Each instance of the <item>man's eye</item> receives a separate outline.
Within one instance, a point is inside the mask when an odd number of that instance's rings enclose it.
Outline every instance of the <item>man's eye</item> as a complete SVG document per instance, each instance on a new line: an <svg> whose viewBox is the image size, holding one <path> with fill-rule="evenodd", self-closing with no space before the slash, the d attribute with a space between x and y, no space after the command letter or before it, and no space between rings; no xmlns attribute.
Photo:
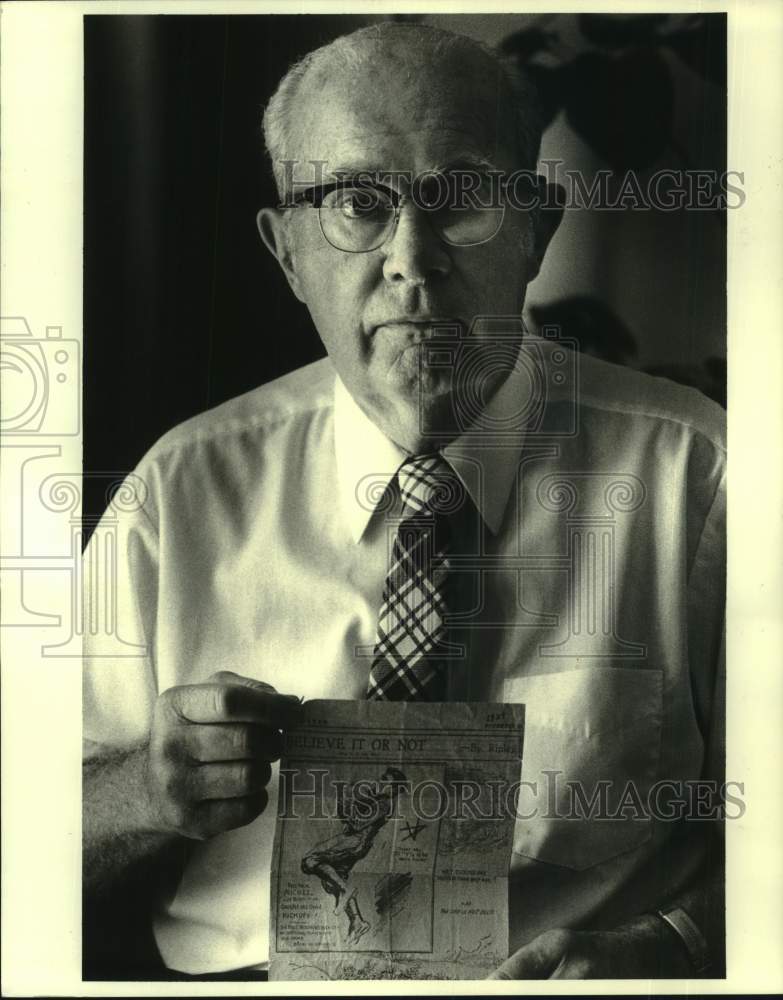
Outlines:
<svg viewBox="0 0 783 1000"><path fill-rule="evenodd" d="M499 190L497 179L490 175L482 172L463 170L441 175L437 177L427 178L427 182L423 184L419 192L420 205L425 209L447 211L463 211L499 207Z"/></svg>
<svg viewBox="0 0 783 1000"><path fill-rule="evenodd" d="M333 207L338 208L345 217L351 219L363 219L376 217L380 214L385 214L391 207L388 199L379 192L372 189L358 188L356 189L345 189L337 192Z"/></svg>

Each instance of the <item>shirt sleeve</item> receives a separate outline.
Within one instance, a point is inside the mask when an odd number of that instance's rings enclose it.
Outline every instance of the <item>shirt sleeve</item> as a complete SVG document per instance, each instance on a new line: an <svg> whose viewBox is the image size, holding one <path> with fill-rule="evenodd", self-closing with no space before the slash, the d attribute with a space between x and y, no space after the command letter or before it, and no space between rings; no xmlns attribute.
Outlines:
<svg viewBox="0 0 783 1000"><path fill-rule="evenodd" d="M85 759L112 751L137 745L147 739L157 688L154 665L158 594L158 535L149 479L137 471L125 479L94 531L83 555L84 659L83 682L83 752Z"/></svg>
<svg viewBox="0 0 783 1000"><path fill-rule="evenodd" d="M725 616L726 580L726 480L722 461L716 475L717 485L699 537L688 578L688 649L693 697L697 718L705 743L705 763L702 776L722 782L725 760Z"/></svg>

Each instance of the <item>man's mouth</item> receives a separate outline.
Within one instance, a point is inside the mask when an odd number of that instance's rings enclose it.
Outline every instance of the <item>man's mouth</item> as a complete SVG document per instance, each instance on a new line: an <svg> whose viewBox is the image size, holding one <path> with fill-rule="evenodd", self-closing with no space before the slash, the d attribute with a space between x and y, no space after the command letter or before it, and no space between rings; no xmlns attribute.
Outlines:
<svg viewBox="0 0 783 1000"><path fill-rule="evenodd" d="M416 343L436 337L449 335L454 336L461 327L460 322L454 318L434 317L402 317L398 318L391 318L375 325L372 329L373 334L382 330L408 340L412 343Z"/></svg>

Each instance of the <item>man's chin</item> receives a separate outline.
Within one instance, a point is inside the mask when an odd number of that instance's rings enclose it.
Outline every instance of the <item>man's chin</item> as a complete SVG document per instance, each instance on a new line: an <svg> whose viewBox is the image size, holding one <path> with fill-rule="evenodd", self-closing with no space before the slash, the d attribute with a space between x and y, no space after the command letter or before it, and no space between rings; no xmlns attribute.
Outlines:
<svg viewBox="0 0 783 1000"><path fill-rule="evenodd" d="M405 409L410 435L418 441L417 447L423 450L430 450L441 446L458 435L459 429L455 424L453 399L450 387L439 384L431 389L420 385L416 394L408 400Z"/></svg>
<svg viewBox="0 0 783 1000"><path fill-rule="evenodd" d="M460 435L465 429L459 415L465 408L465 401L474 403L488 396L486 385L482 386L455 386L454 372L448 368L429 370L418 364L409 364L404 360L385 370L382 384L375 383L379 391L372 394L374 401L368 412L374 413L377 424L398 443L409 449L432 450L443 446ZM461 398L463 405L458 405Z"/></svg>
<svg viewBox="0 0 783 1000"><path fill-rule="evenodd" d="M416 343L399 352L386 372L386 382L398 391L409 396L413 394L429 396L438 396L451 391L454 373L447 367L429 367L424 363L425 359L423 354L424 343Z"/></svg>
<svg viewBox="0 0 783 1000"><path fill-rule="evenodd" d="M421 443L430 442L439 447L458 437L478 418L483 407L488 404L503 380L497 377L483 383L454 385L453 379L440 377L429 378L425 376L418 379L415 384L407 386L406 391L396 393L397 411L405 414L404 420L411 428L415 425Z"/></svg>
<svg viewBox="0 0 783 1000"><path fill-rule="evenodd" d="M442 405L442 401L452 395L453 387L453 379L450 372L438 371L429 371L418 366L401 364L394 367L386 374L384 391L409 406L428 409L432 406Z"/></svg>

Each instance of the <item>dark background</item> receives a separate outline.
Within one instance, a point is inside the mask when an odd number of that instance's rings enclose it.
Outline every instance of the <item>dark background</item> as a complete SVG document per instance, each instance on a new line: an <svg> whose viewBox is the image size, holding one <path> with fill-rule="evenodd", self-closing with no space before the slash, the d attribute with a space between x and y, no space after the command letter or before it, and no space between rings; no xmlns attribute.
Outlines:
<svg viewBox="0 0 783 1000"><path fill-rule="evenodd" d="M305 308L292 296L277 266L260 241L254 222L258 208L275 202L274 185L264 157L261 129L262 108L291 62L311 49L366 22L367 18L294 16L257 17L89 16L85 18L84 472L128 472L163 432L180 421L320 356L323 351ZM105 483L85 478L84 518L103 510Z"/></svg>
<svg viewBox="0 0 783 1000"><path fill-rule="evenodd" d="M305 307L294 298L255 230L255 214L262 205L275 203L274 184L262 149L262 107L292 61L331 38L385 17L333 15L191 16L85 16L84 279L84 517L87 530L106 505L106 478L93 473L127 473L161 434L182 420L324 354ZM657 167L725 169L725 16L516 15L429 15L424 20L500 45L538 78L549 118L543 153L554 150L586 175L609 166L619 178L629 166L644 176ZM725 216L685 212L568 213L528 299L528 322L560 324L591 353L690 382L722 402L725 373Z"/></svg>

